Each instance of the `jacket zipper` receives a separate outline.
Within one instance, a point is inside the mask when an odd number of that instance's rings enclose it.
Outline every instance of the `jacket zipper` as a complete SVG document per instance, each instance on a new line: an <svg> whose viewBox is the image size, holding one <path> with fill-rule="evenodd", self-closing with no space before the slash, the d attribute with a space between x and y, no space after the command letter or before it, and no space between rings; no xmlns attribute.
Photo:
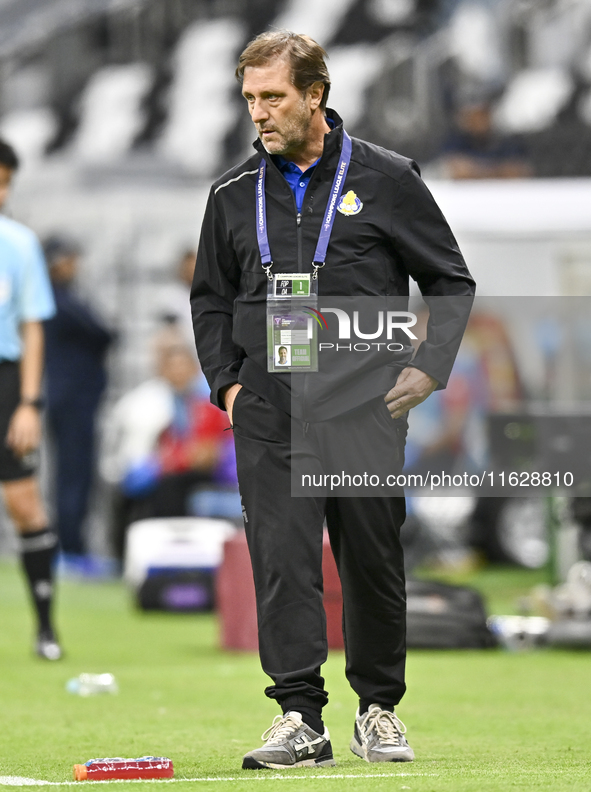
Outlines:
<svg viewBox="0 0 591 792"><path fill-rule="evenodd" d="M302 236L302 231L301 224L302 216L301 212L298 212L296 217L297 235L297 260L298 272L303 272L303 259Z"/></svg>
<svg viewBox="0 0 591 792"><path fill-rule="evenodd" d="M297 232L297 260L298 272L304 272L303 261L302 228L301 226L302 215L299 211L296 218ZM303 373L302 408L302 417L305 421L307 400L308 382L309 374ZM306 435L309 427L309 423L304 423L304 434Z"/></svg>
<svg viewBox="0 0 591 792"><path fill-rule="evenodd" d="M302 228L302 213L297 210L297 205L294 193L285 180L285 185L292 197L293 204L296 210L296 231L297 253L297 272L304 272ZM306 414L308 383L309 374L302 373L303 378L302 407L302 415L304 422ZM305 422L305 433L307 433L309 427L309 423ZM311 179L311 182L316 175L316 170ZM311 186L309 182L308 187Z"/></svg>
<svg viewBox="0 0 591 792"><path fill-rule="evenodd" d="M297 257L297 272L304 272L303 261L303 247L301 223L302 219L302 214L298 210L294 193L281 173L281 177L284 184L292 199L293 206L296 210L296 235ZM273 161L269 157L268 160L277 171L279 170Z"/></svg>

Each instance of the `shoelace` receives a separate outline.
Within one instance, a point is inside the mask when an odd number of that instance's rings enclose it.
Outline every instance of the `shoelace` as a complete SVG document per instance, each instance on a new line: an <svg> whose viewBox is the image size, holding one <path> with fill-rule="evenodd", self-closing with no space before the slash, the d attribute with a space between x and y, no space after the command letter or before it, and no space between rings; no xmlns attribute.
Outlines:
<svg viewBox="0 0 591 792"><path fill-rule="evenodd" d="M365 713L360 722L360 727L368 736L374 729L381 741L387 744L401 745L401 738L406 732L406 727L398 717L393 713L386 710L380 710L374 709Z"/></svg>
<svg viewBox="0 0 591 792"><path fill-rule="evenodd" d="M282 742L295 730L301 725L289 712L286 716L279 715L275 716L272 725L262 734L261 739L269 745L275 745Z"/></svg>

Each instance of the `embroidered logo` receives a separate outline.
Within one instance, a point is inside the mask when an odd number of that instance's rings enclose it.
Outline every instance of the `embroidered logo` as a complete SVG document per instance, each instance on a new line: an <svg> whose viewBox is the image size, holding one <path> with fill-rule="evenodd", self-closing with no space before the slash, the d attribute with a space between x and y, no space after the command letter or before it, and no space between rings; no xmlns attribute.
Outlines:
<svg viewBox="0 0 591 792"><path fill-rule="evenodd" d="M347 216L358 214L363 208L363 204L352 190L342 197L337 207L338 211Z"/></svg>

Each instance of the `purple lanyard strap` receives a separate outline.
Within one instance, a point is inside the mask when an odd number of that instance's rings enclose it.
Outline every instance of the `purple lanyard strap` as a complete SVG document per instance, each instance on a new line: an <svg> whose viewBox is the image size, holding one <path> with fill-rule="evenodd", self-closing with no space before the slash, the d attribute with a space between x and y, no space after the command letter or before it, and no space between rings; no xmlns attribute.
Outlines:
<svg viewBox="0 0 591 792"><path fill-rule="evenodd" d="M341 154L334 178L315 252L313 262L314 271L313 278L317 278L318 270L325 265L327 251L336 214L337 205L342 193L351 158L352 148L351 138L344 129ZM270 249L267 230L265 191L266 161L263 157L259 166L256 187L256 209L257 239L261 258L261 262L269 280L273 280L270 271L273 265Z"/></svg>

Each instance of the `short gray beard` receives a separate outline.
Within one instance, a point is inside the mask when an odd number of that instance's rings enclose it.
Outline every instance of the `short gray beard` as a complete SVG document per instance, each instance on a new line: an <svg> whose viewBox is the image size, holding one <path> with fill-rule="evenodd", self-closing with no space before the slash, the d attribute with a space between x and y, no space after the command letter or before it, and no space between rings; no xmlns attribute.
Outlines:
<svg viewBox="0 0 591 792"><path fill-rule="evenodd" d="M292 117L285 128L279 131L283 140L283 147L279 148L268 149L263 141L264 148L271 154L284 156L302 147L306 140L308 131L312 120L311 115L309 116L303 99L298 113ZM279 141L278 145L282 145Z"/></svg>

